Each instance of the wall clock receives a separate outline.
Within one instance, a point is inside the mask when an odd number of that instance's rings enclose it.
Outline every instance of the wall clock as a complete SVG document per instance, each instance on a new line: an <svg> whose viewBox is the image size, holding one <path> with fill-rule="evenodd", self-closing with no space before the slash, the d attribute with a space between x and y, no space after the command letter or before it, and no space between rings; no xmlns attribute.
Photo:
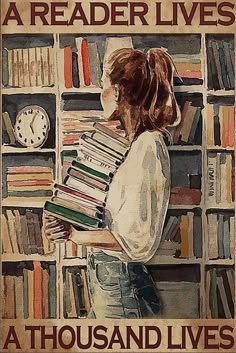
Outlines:
<svg viewBox="0 0 236 353"><path fill-rule="evenodd" d="M15 126L14 128L16 140L22 145L26 147L40 147L46 142L48 135L50 127L50 121L47 113L42 107L35 105L29 105L20 110L18 114L17 114Z"/></svg>

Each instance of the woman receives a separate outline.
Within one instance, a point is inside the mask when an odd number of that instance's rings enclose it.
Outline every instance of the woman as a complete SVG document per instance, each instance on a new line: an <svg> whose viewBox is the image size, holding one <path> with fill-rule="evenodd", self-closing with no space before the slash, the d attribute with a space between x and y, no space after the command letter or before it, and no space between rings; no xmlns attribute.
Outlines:
<svg viewBox="0 0 236 353"><path fill-rule="evenodd" d="M45 217L45 232L49 239L58 240L64 238L89 247L94 247L88 249L88 279L92 310L89 317L102 318L148 318L157 317L160 309L160 299L150 276L144 264L152 257L158 248L169 200L170 184L170 169L168 152L164 139L168 134L166 127L177 125L180 119L180 112L173 93L173 82L174 66L171 59L164 49L151 49L147 54L130 48L116 50L110 57L106 63L103 75L103 91L101 97L104 113L109 119L119 119L132 145L125 161L119 168L112 181L107 197L105 217L106 228L101 230L87 231L76 231L72 225L52 217Z"/></svg>

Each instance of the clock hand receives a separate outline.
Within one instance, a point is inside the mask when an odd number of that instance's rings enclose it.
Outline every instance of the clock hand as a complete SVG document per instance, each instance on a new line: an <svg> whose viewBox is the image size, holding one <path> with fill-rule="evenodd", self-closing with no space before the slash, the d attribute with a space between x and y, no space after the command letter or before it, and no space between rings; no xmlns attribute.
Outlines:
<svg viewBox="0 0 236 353"><path fill-rule="evenodd" d="M31 120L30 127L31 128L33 135L34 133L33 124L37 115L38 115L38 113L37 111L33 117L32 122Z"/></svg>

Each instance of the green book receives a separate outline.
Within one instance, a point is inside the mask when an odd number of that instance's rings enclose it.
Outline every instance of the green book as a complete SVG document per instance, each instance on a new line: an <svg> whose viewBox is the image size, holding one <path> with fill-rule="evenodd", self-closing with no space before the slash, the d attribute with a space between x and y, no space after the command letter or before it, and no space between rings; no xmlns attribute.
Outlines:
<svg viewBox="0 0 236 353"><path fill-rule="evenodd" d="M56 215L60 217L61 216L69 221L75 222L75 223L80 225L81 226L85 226L96 228L100 228L102 225L101 221L98 220L86 215L74 210L67 208L67 207L55 204L49 201L47 201L44 206L45 210Z"/></svg>
<svg viewBox="0 0 236 353"><path fill-rule="evenodd" d="M78 169L83 170L83 171L88 173L98 178L100 178L106 181L110 181L112 174L113 173L108 173L111 175L106 175L106 174L91 168L79 162L75 161L73 161L72 164L72 166Z"/></svg>

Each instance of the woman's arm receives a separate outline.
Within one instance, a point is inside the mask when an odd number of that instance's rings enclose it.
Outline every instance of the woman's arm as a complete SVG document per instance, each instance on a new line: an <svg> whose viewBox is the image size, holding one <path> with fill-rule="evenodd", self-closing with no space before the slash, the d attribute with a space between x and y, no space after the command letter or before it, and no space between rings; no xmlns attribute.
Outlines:
<svg viewBox="0 0 236 353"><path fill-rule="evenodd" d="M94 247L111 250L116 251L122 251L121 247L110 230L109 229L105 229L88 231L79 231L72 227L70 238L72 241L79 245L91 246Z"/></svg>
<svg viewBox="0 0 236 353"><path fill-rule="evenodd" d="M110 250L117 251L121 251L122 249L121 247L110 230L106 229L87 231L79 231L74 228L70 223L63 221L55 217L44 215L43 224L44 232L47 238L51 241L59 242L71 240L72 241L79 245L91 246Z"/></svg>

